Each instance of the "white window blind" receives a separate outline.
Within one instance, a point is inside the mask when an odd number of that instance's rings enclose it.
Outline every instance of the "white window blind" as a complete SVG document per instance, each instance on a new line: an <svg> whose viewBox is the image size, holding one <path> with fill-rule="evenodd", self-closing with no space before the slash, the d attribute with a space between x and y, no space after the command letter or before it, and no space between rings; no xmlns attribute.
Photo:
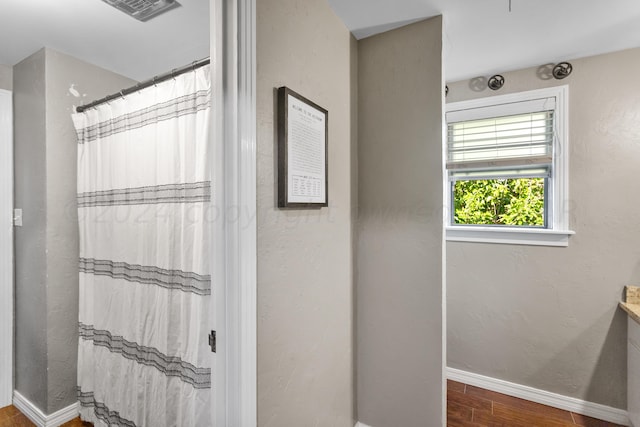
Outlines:
<svg viewBox="0 0 640 427"><path fill-rule="evenodd" d="M539 168L549 169L553 162L554 112L556 105L555 97L528 100L523 102L500 104L485 107L451 111L447 113L448 132L447 143L447 168L453 175L472 170L485 170Z"/></svg>
<svg viewBox="0 0 640 427"><path fill-rule="evenodd" d="M553 158L553 121L554 115L553 111L542 111L537 112L452 123L448 123L448 144L447 169L451 170L470 169L474 170L529 166L551 166Z"/></svg>

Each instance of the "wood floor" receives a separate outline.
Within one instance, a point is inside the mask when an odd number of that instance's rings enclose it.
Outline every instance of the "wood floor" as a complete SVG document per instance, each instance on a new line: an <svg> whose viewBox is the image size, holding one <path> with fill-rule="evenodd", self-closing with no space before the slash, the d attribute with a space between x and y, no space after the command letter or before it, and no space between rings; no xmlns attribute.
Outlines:
<svg viewBox="0 0 640 427"><path fill-rule="evenodd" d="M551 407L452 381L448 381L447 402L447 427L574 427L578 426L587 427L622 427L615 424L609 423ZM35 427L33 423L13 406L0 409L0 427ZM91 423L85 423L76 418L61 427L92 427Z"/></svg>
<svg viewBox="0 0 640 427"><path fill-rule="evenodd" d="M0 427L35 427L35 424L30 421L29 419L13 406L8 406L0 409ZM86 423L81 421L79 417L64 424L60 427L92 427L92 423Z"/></svg>
<svg viewBox="0 0 640 427"><path fill-rule="evenodd" d="M621 427L621 426L570 412L513 397L452 381L448 381L447 406L447 427L573 427L577 426L590 427Z"/></svg>

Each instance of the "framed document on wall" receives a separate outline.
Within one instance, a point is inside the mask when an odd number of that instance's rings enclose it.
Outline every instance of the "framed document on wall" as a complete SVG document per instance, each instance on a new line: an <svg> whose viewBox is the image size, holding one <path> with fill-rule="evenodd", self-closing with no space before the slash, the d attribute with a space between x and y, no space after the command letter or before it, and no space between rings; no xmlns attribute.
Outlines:
<svg viewBox="0 0 640 427"><path fill-rule="evenodd" d="M278 208L318 208L328 206L328 111L286 87L279 87L278 93Z"/></svg>

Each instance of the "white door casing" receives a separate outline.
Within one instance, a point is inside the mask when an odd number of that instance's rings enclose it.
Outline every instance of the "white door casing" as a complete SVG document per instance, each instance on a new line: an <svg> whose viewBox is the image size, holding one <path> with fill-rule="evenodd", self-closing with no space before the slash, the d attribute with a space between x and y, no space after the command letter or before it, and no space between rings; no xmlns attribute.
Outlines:
<svg viewBox="0 0 640 427"><path fill-rule="evenodd" d="M257 423L257 351L256 318L257 314L256 293L257 272L256 195L256 89L255 18L256 0L210 0L211 22L211 44L213 117L212 156L212 182L215 219L213 230L213 256L212 273L214 300L212 324L217 331L217 350L214 367L214 391L212 399L215 427L255 427Z"/></svg>
<svg viewBox="0 0 640 427"><path fill-rule="evenodd" d="M13 144L12 93L5 90L0 90L0 408L12 404L13 380L13 281Z"/></svg>

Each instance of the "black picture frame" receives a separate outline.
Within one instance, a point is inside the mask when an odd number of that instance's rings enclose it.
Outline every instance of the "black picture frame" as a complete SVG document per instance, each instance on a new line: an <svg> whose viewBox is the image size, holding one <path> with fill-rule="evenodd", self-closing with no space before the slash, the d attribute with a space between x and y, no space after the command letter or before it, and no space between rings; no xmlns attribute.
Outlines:
<svg viewBox="0 0 640 427"><path fill-rule="evenodd" d="M285 86L277 89L278 178L278 208L319 208L328 207L328 111L308 99ZM289 162L290 153L295 162ZM321 162L319 171L317 162ZM300 169L307 166L306 170Z"/></svg>

